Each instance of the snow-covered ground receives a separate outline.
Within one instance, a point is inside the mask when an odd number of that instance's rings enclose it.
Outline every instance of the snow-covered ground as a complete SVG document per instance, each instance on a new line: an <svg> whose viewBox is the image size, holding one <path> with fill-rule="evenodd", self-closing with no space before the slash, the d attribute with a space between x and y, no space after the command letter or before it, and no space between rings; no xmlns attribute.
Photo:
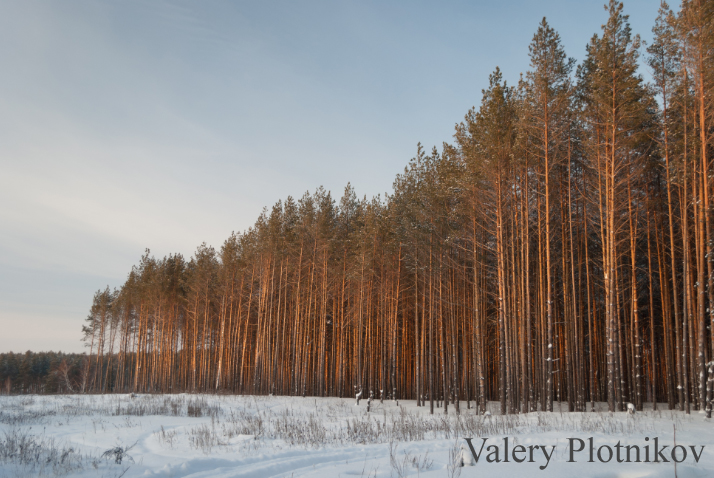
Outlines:
<svg viewBox="0 0 714 478"><path fill-rule="evenodd" d="M478 416L461 401L461 416L456 416L452 405L446 417L440 407L433 416L412 401L372 401L369 413L365 399L357 407L354 399L207 395L142 395L0 396L0 477L70 476L85 477L331 477L457 477L495 476L499 478L529 476L584 477L671 477L676 475L671 453L676 429L677 477L714 477L714 424L700 413L686 414L665 410L628 413L533 413L525 415L499 416L496 403L492 403L492 416ZM458 466L475 460L464 438L469 437L480 460L472 466ZM636 462L635 446L639 449L641 462ZM573 446L573 462L569 462L571 442ZM628 464L625 446L631 446Z"/></svg>

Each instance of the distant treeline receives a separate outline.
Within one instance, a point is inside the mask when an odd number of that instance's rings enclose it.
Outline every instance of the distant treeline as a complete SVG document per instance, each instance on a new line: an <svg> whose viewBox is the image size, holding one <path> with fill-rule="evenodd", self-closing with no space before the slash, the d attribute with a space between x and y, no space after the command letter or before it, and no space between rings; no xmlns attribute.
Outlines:
<svg viewBox="0 0 714 478"><path fill-rule="evenodd" d="M83 333L90 355L85 387L99 391L227 391L242 393L331 396L370 395L417 399L419 404L473 402L483 411L487 400L499 400L504 413L551 410L555 400L567 401L569 410L590 410L594 401L608 401L611 412L655 400L686 410L711 408L714 341L714 218L712 214L714 110L714 0L683 0L677 13L663 2L648 46L632 33L622 3L611 0L601 34L592 36L580 66L567 56L558 35L543 18L529 47L530 66L516 85L508 85L496 68L477 108L472 108L455 130L454 141L430 152L419 148L386 197L358 199L349 185L340 199L321 188L296 200L290 197L263 211L252 229L229 237L219 251L202 244L190 260L176 254L158 260L147 252L118 291L98 291ZM649 85L639 73L642 59L653 76Z"/></svg>
<svg viewBox="0 0 714 478"><path fill-rule="evenodd" d="M60 352L43 352L35 353L28 351L24 353L0 353L0 394L47 393L76 393L86 390L86 380L88 369L88 360L86 354L67 354Z"/></svg>
<svg viewBox="0 0 714 478"><path fill-rule="evenodd" d="M28 351L24 353L0 353L0 394L37 394L119 392L132 390L127 386L119 387L115 382L118 377L130 374L136 359L135 354L128 354L122 361L125 370L119 370L120 363L115 353L89 356L85 353L39 352ZM99 373L103 374L103 379L98 379ZM102 386L96 386L97 382Z"/></svg>

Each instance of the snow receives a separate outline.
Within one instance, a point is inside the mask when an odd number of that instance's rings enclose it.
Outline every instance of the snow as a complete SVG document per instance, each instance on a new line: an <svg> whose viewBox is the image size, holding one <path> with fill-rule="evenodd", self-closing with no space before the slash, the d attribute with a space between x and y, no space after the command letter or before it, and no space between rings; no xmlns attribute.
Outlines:
<svg viewBox="0 0 714 478"><path fill-rule="evenodd" d="M689 452L686 460L677 465L677 477L714 476L714 426L700 415L666 410L666 403L653 412L649 403L637 414L605 412L606 404L597 404L598 412L566 413L567 405L554 404L555 411L503 416L499 415L500 403L490 402L487 414L479 414L461 401L461 415L457 417L452 404L447 417L439 407L431 417L428 407L416 407L416 401L372 401L369 413L366 404L355 406L353 399L301 397L206 395L139 395L133 398L129 395L0 396L0 478L32 476L110 477L256 477L313 477L317 478L356 477L472 477L498 474L499 478L528 476L583 477L674 477L674 465L669 454L676 429L676 443ZM651 446L655 437L668 448L664 454L670 463L618 462L615 457L608 463L588 463L589 438L595 447L623 445ZM518 447L532 448L533 462L503 461L505 449L514 456ZM569 463L569 438L579 439L587 446ZM488 445L500 447L501 461L491 463L486 460ZM486 444L477 462L463 437L471 438L477 453L482 443ZM547 461L535 445L545 446L552 455ZM690 447L698 454L703 446L698 462L694 461Z"/></svg>

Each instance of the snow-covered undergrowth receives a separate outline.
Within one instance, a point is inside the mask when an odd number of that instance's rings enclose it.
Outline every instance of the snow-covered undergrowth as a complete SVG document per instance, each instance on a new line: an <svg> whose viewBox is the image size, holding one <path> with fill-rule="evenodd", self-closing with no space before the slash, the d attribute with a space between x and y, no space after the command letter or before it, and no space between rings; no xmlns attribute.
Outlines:
<svg viewBox="0 0 714 478"><path fill-rule="evenodd" d="M48 476L109 477L159 476L174 477L396 477L415 476L432 477L481 476L485 473L507 476L674 477L675 467L670 454L676 432L678 477L714 476L714 424L697 413L691 415L665 410L638 412L634 415L607 412L571 413L561 412L498 416L498 404L491 403L491 415L479 416L462 402L459 416L452 405L447 416L440 407L430 416L427 407L416 407L415 401L374 401L368 412L366 400L356 407L355 400L328 398L179 395L144 395L0 396L0 477ZM639 447L640 462L624 454L626 445ZM475 460L464 437L470 437L480 460L472 466L463 466ZM658 438L658 449L669 462L655 462L654 438ZM582 449L570 461L570 444ZM608 461L608 447L614 454ZM547 447L543 453L535 445Z"/></svg>

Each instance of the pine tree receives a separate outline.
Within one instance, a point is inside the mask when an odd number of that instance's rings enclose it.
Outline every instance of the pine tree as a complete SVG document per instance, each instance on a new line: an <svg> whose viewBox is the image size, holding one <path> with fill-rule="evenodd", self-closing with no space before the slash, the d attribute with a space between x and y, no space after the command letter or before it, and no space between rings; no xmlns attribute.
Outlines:
<svg viewBox="0 0 714 478"><path fill-rule="evenodd" d="M540 194L544 199L543 221L545 225L543 241L545 252L545 260L540 262L544 268L546 280L545 290L547 333L547 348L545 370L546 384L545 409L551 412L553 408L553 387L554 335L553 262L551 257L552 241L552 220L554 205L559 200L553 197L553 192L562 189L553 184L556 176L553 171L566 161L566 149L569 126L570 92L571 88L570 77L575 61L567 58L560 41L560 36L543 19L529 47L529 54L531 61L531 70L526 74L525 117L521 124L529 138L528 143L532 149L531 155L539 166L538 171Z"/></svg>
<svg viewBox="0 0 714 478"><path fill-rule="evenodd" d="M643 166L643 143L648 130L653 103L637 70L640 41L638 36L632 37L627 15L622 14L623 3L611 0L607 8L610 17L603 27L602 37L595 36L588 45L586 62L579 70L580 87L583 104L583 111L589 134L589 165L595 173L592 189L595 193L594 202L598 205L604 287L608 350L608 364L607 373L609 410L614 411L623 407L625 395L625 365L622 347L622 318L618 312L619 290L618 281L619 265L625 252L618 246L624 238L632 244L632 231L623 220L630 216L631 200L622 200L630 197L631 178L640 174ZM636 290L632 290L631 299L634 318L634 329L638 331ZM635 359L641 358L640 342L635 339ZM641 377L641 364L635 360L635 377ZM632 287L636 285L636 271L632 270ZM622 230L630 230L630 237L622 238ZM636 382L636 394L640 392L641 384ZM632 245L630 255L637 253Z"/></svg>

